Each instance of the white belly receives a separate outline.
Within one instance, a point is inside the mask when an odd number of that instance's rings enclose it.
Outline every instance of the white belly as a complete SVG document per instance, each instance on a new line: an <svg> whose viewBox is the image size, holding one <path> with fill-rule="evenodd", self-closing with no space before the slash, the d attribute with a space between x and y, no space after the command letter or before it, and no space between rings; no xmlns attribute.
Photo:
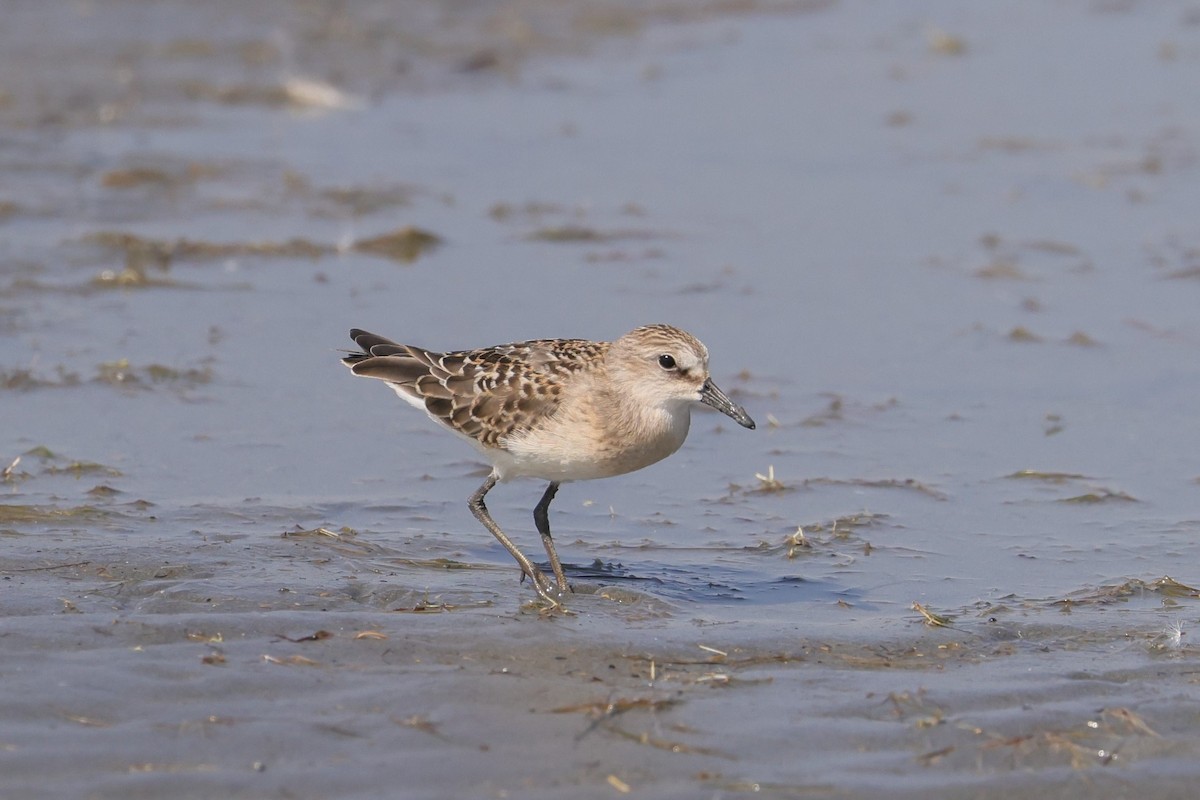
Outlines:
<svg viewBox="0 0 1200 800"><path fill-rule="evenodd" d="M690 415L685 408L682 413L665 414L653 425L646 425L622 435L609 430L581 429L577 426L552 426L507 442L505 448L491 457L500 480L522 477L534 477L552 481L573 481L609 477L635 471L657 462L676 452L685 440L690 424Z"/></svg>

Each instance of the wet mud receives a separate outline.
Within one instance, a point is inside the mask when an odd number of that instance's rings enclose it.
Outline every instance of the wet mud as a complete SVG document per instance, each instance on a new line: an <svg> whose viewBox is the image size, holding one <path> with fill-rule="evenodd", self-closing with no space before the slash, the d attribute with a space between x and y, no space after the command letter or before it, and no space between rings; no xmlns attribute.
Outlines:
<svg viewBox="0 0 1200 800"><path fill-rule="evenodd" d="M7 797L831 797L1189 797L1200 773L1200 474L1197 178L1200 132L1191 107L1200 64L1197 16L1184 2L1115 4L613 3L14 2L0 28L0 795ZM564 613L539 607L505 551L472 519L465 502L485 473L466 447L338 363L352 326L445 350L550 336L608 339L649 321L681 325L707 342L715 379L760 422L754 433L698 409L687 445L671 459L635 475L562 487L550 519L574 592ZM515 481L487 496L496 520L530 553L538 546L531 513L543 487Z"/></svg>

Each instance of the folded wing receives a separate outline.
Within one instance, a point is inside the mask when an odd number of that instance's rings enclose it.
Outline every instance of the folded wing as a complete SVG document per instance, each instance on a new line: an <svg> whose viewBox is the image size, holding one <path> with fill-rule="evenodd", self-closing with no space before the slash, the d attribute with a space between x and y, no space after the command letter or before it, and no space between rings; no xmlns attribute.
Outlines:
<svg viewBox="0 0 1200 800"><path fill-rule="evenodd" d="M475 350L440 353L409 345L404 345L356 328L350 334L362 352L349 354L341 360L357 375L383 380L410 404L423 408L433 420L485 447L502 447L508 437L529 431L548 420L557 410L560 399L560 383L554 377L595 363L597 352L608 344L576 340L538 340Z"/></svg>

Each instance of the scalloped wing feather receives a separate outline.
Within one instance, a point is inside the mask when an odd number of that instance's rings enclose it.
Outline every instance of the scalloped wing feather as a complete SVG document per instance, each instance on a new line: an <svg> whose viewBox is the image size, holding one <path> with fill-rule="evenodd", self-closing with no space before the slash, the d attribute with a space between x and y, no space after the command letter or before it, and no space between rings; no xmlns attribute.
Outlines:
<svg viewBox="0 0 1200 800"><path fill-rule="evenodd" d="M473 350L439 353L392 341L355 328L350 334L362 351L342 358L356 375L383 380L412 403L422 405L431 419L485 447L503 448L508 438L538 428L557 411L561 398L561 377L598 365L607 351L608 343L583 340L535 340Z"/></svg>

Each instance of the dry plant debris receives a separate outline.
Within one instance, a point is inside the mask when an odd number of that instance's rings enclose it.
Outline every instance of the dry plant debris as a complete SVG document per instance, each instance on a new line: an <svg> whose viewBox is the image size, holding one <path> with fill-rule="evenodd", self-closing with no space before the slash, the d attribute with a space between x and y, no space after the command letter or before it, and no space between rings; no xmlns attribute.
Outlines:
<svg viewBox="0 0 1200 800"><path fill-rule="evenodd" d="M333 637L334 634L325 630L319 630L311 634L297 638L291 638L281 634L277 635L276 640L282 640L294 643L300 643L314 641L318 641Z"/></svg>
<svg viewBox="0 0 1200 800"><path fill-rule="evenodd" d="M802 482L805 487L817 485L862 487L863 488L896 488L916 491L938 500L948 500L948 495L922 482L912 479L860 479L810 478Z"/></svg>
<svg viewBox="0 0 1200 800"><path fill-rule="evenodd" d="M753 491L760 493L769 493L782 492L787 490L786 486L775 478L773 465L769 465L766 475L759 473L755 473L755 478L760 481L760 485Z"/></svg>
<svg viewBox="0 0 1200 800"><path fill-rule="evenodd" d="M294 655L282 658L275 657L269 654L265 654L262 659L268 663L280 665L311 666L321 666L319 662L301 655Z"/></svg>
<svg viewBox="0 0 1200 800"><path fill-rule="evenodd" d="M388 635L379 631L371 630L365 630L355 634L353 638L357 640L363 639L376 640L385 640L389 638Z"/></svg>
<svg viewBox="0 0 1200 800"><path fill-rule="evenodd" d="M953 622L953 617L936 614L928 609L920 603L914 601L912 604L912 609L918 612L923 617L926 624L932 627L951 627Z"/></svg>

